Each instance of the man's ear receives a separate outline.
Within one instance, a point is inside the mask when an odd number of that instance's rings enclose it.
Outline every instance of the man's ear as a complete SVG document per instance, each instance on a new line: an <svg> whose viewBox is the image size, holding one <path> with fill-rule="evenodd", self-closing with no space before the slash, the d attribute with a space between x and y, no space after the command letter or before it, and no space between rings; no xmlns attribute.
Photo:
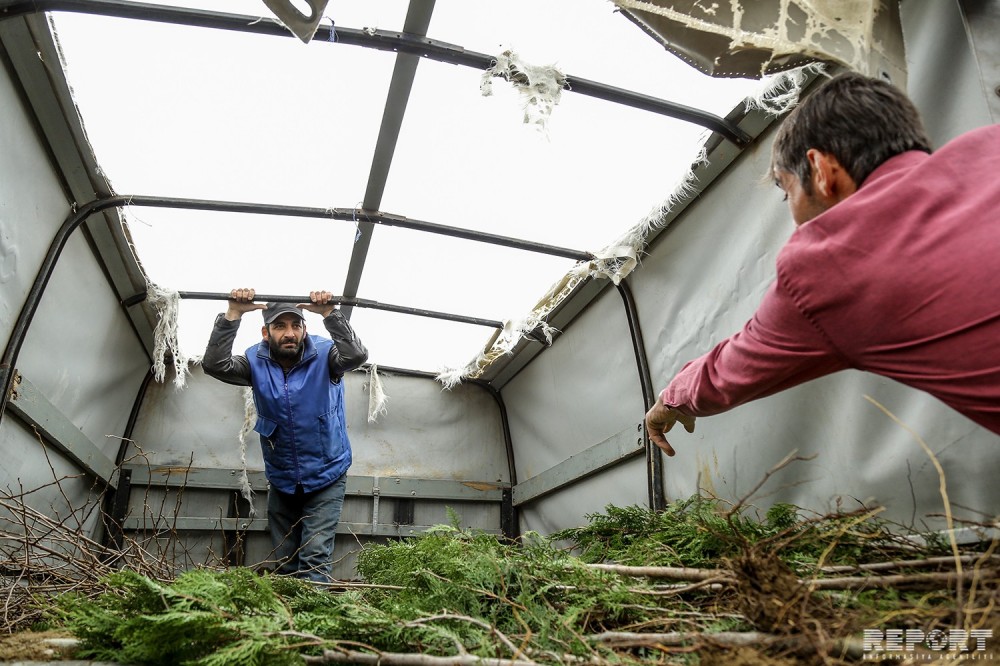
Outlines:
<svg viewBox="0 0 1000 666"><path fill-rule="evenodd" d="M262 333L262 337L264 340L268 340L269 338L268 330L266 325L262 326L261 333Z"/></svg>
<svg viewBox="0 0 1000 666"><path fill-rule="evenodd" d="M813 194L824 200L830 205L837 203L856 191L857 187L853 179L835 156L816 149L808 149L807 158L810 164Z"/></svg>

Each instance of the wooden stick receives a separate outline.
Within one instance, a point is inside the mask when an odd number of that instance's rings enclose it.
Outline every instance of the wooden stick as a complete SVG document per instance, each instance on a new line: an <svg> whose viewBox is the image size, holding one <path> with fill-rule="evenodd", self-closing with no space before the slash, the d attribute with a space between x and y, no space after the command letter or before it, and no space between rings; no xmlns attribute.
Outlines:
<svg viewBox="0 0 1000 666"><path fill-rule="evenodd" d="M480 657L473 655L461 655L445 657L421 654L397 653L383 652L373 653L348 650L334 650L326 649L321 656L303 656L305 664L319 664L342 663L377 666L537 666L539 662L531 661Z"/></svg>
<svg viewBox="0 0 1000 666"><path fill-rule="evenodd" d="M689 584L680 583L668 585L661 585L646 589L634 588L629 589L631 593L653 596L676 596L700 589L716 591L723 589L727 586L736 583L732 578L721 577L717 579L709 579Z"/></svg>
<svg viewBox="0 0 1000 666"><path fill-rule="evenodd" d="M623 565L601 564L586 564L589 568L616 573L628 576L656 578L668 578L676 580L695 582L719 578L732 578L734 575L732 571L721 569L704 569L681 567L627 566Z"/></svg>
<svg viewBox="0 0 1000 666"><path fill-rule="evenodd" d="M995 578L998 573L997 569L975 571L930 573L903 575L893 575L858 577L821 578L808 580L799 580L802 584L818 590L858 590L933 583L940 585L951 585L983 578Z"/></svg>
<svg viewBox="0 0 1000 666"><path fill-rule="evenodd" d="M725 647L743 647L747 646L764 647L783 641L788 641L790 637L780 636L758 632L720 632L714 633L690 632L646 633L620 632L610 631L588 637L593 642L615 647L668 646L684 646L694 644L712 644Z"/></svg>
<svg viewBox="0 0 1000 666"><path fill-rule="evenodd" d="M999 574L996 568L974 571L952 572L938 572L874 576L859 576L799 579L799 583L818 590L850 590L884 588L900 585L935 584L946 585L978 579L995 577ZM736 580L736 573L722 569L704 569L669 567L640 567L600 564L589 564L585 566L629 576L653 578L668 578L693 582L710 581L721 584L734 584ZM953 558L942 558L947 561L953 561Z"/></svg>
<svg viewBox="0 0 1000 666"><path fill-rule="evenodd" d="M859 571L881 571L905 568L927 568L945 565L954 565L956 561L953 556L939 556L916 560L903 560L854 565L827 566L820 569L824 573L845 573ZM959 558L962 564L973 564L982 561L1000 560L1000 556L990 555L984 553L963 556Z"/></svg>

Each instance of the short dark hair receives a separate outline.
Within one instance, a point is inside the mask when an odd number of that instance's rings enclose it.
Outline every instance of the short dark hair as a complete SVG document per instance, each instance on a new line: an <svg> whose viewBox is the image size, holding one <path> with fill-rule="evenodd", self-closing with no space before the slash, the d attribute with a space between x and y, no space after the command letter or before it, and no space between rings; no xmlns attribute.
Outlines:
<svg viewBox="0 0 1000 666"><path fill-rule="evenodd" d="M849 71L834 78L806 97L785 119L778 130L772 146L771 177L776 176L777 170L786 171L796 176L807 194L811 194L811 169L806 153L811 148L833 155L859 187L874 169L893 156L913 149L931 153L931 145L916 107L904 93L891 83Z"/></svg>

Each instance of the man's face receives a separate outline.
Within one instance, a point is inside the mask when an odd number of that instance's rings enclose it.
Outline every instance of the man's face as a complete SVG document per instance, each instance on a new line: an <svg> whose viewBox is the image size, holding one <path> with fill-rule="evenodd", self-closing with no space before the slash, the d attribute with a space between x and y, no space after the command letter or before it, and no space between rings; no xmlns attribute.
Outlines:
<svg viewBox="0 0 1000 666"><path fill-rule="evenodd" d="M291 313L286 313L281 315L269 325L263 328L263 338L268 341L272 357L276 359L293 360L298 359L303 347L306 328L303 320Z"/></svg>
<svg viewBox="0 0 1000 666"><path fill-rule="evenodd" d="M775 173L776 184L785 194L785 198L796 226L800 226L825 211L828 207L821 198L817 196L815 185L810 193L806 193L799 178L790 172L778 169Z"/></svg>

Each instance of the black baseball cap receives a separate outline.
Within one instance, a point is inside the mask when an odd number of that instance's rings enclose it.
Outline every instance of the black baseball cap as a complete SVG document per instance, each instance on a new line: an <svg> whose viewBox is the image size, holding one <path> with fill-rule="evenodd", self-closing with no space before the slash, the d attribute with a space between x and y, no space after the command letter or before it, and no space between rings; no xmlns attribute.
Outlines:
<svg viewBox="0 0 1000 666"><path fill-rule="evenodd" d="M269 325L282 314L289 313L293 314L303 320L305 319L304 315L301 309L294 305L289 303L281 303L269 302L263 312L263 316L265 325Z"/></svg>

